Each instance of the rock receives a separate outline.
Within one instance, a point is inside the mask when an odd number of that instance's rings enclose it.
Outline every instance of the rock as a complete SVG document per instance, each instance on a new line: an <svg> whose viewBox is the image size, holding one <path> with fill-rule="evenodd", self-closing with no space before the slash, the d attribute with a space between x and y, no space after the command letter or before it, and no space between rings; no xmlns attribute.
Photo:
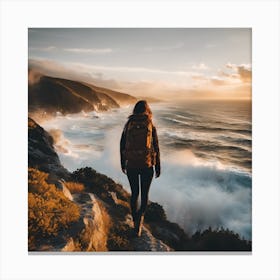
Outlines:
<svg viewBox="0 0 280 280"><path fill-rule="evenodd" d="M82 230L76 235L71 237L73 241L72 244L76 244L76 246L69 246L63 249L65 250L72 251L107 251L107 241L108 233L110 226L110 219L105 208L101 206L102 202L97 200L92 193L82 193L78 194L73 194L73 201L79 205L81 209L81 216L84 225Z"/></svg>
<svg viewBox="0 0 280 280"><path fill-rule="evenodd" d="M66 197L70 200L73 201L73 197L71 193L68 188L67 188L63 182L64 181L61 181L62 189L63 193L65 196Z"/></svg>
<svg viewBox="0 0 280 280"><path fill-rule="evenodd" d="M70 179L70 174L61 164L58 156L54 149L53 144L53 138L39 125L32 119L28 117L28 166L33 167L50 174L49 180L53 182L57 182L58 184L58 179L62 178L66 179Z"/></svg>

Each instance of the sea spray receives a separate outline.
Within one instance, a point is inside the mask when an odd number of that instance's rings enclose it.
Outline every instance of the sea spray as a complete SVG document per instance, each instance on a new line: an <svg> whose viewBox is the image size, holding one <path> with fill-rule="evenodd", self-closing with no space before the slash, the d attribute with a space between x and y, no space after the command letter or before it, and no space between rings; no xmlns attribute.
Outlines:
<svg viewBox="0 0 280 280"><path fill-rule="evenodd" d="M212 102L212 109L208 114L204 103L200 107L178 104L169 105L165 104L152 105L154 120L158 132L161 151L162 171L160 178L153 180L150 193L150 199L161 203L166 210L169 219L179 223L187 232L191 233L212 226L212 228L223 227L233 230L246 238L251 239L251 141L251 132L250 115L246 110L248 104L236 103L231 112L227 114L227 107L219 103L214 111L215 104ZM58 129L62 132L62 140L67 142L67 153L57 150L64 166L71 171L81 167L89 166L123 184L126 189L130 190L127 178L120 170L119 147L120 138L123 127L133 108L129 107L100 113L90 112L85 117L83 113L74 115L60 116L43 124L47 130ZM169 119L180 120L174 122Z"/></svg>

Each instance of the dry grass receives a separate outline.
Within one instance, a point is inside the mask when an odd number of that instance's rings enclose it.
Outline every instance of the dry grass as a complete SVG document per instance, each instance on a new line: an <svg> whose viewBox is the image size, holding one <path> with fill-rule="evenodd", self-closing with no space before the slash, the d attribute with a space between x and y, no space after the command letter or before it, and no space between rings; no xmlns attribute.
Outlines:
<svg viewBox="0 0 280 280"><path fill-rule="evenodd" d="M80 208L74 203L68 200L64 195L62 191L57 189L55 185L47 183L48 174L33 168L28 168L28 223L29 243L30 247L35 246L36 240L41 240L50 236L57 236L59 230L68 228L70 224L78 220L80 216Z"/></svg>
<svg viewBox="0 0 280 280"><path fill-rule="evenodd" d="M84 188L85 190L84 184L79 183L75 182L65 182L64 185L68 188L71 193L79 193L84 191Z"/></svg>

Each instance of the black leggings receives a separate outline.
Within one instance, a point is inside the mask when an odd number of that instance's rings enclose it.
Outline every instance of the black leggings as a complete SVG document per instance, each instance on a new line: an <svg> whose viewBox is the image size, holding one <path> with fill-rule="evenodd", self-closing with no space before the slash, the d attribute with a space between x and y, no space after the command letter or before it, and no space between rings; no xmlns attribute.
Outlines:
<svg viewBox="0 0 280 280"><path fill-rule="evenodd" d="M137 214L142 215L143 215L146 209L148 201L148 196L149 190L153 177L154 171L153 167L149 167L151 168L135 168L127 169L127 175L130 185L132 194L131 195L131 200L130 200L133 219L135 219L135 218ZM137 212L138 205L137 200L138 202L139 190L139 178L140 176L141 190L141 206L139 212Z"/></svg>

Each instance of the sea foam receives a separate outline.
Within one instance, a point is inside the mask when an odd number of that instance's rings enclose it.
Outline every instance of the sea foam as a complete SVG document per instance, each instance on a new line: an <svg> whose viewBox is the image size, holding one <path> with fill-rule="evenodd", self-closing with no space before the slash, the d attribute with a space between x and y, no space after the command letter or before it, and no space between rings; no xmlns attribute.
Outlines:
<svg viewBox="0 0 280 280"><path fill-rule="evenodd" d="M228 228L238 233L243 237L251 240L251 201L252 193L251 186L252 182L250 169L242 168L242 161L239 166L233 158L238 155L238 150L229 150L217 155L218 151L205 150L200 152L199 156L189 147L180 146L180 149L172 144L180 139L189 138L193 143L207 145L212 142L218 147L231 140L232 135L192 129L184 130L183 123L178 123L179 126L169 126L161 116L161 114L174 114L174 118L181 119L186 114L187 123L202 116L193 114L187 114L180 112L176 106L164 107L157 105L154 110L154 122L158 131L161 153L161 160L162 170L160 178L153 180L150 192L150 199L163 205L170 220L178 223L190 234L209 227L215 228L220 227ZM71 171L81 167L90 166L98 171L107 175L124 186L128 190L130 190L127 178L121 171L120 166L119 144L122 130L132 109L128 107L108 112L92 112L65 116L59 116L43 124L48 131L55 129L60 131L60 141L66 143L67 152L57 149L59 155L63 165ZM237 134L233 135L238 140L230 145L241 145L245 148L242 140L248 139L248 135L237 138ZM219 158L228 158L228 162L222 162ZM246 122L244 127L237 127L242 131L247 126ZM239 156L244 152L240 149ZM231 124L222 123L223 126Z"/></svg>

